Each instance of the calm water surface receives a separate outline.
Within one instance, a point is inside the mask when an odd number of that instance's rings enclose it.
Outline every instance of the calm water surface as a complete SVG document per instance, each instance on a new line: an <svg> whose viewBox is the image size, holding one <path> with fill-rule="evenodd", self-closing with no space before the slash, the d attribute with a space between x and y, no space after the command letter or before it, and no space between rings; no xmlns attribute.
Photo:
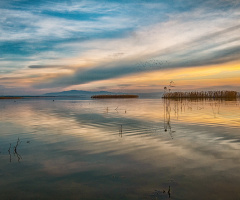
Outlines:
<svg viewBox="0 0 240 200"><path fill-rule="evenodd" d="M160 99L134 99L82 100L56 100L47 100L0 100L0 199L24 200L33 199L120 199L153 199L200 200L204 199L219 200L223 199L240 200L240 101L164 101Z"/></svg>

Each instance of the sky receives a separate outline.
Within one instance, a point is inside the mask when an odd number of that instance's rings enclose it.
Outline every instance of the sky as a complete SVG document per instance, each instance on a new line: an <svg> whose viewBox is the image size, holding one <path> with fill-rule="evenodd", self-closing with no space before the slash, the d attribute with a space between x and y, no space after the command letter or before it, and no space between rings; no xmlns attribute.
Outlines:
<svg viewBox="0 0 240 200"><path fill-rule="evenodd" d="M162 92L164 87L172 81L174 82L174 91L211 90L233 90L240 91L240 0L105 0L65 0L61 1L53 0L40 0L36 1L24 0L0 0L0 95L33 95L70 90L77 90L145 93L152 92Z"/></svg>

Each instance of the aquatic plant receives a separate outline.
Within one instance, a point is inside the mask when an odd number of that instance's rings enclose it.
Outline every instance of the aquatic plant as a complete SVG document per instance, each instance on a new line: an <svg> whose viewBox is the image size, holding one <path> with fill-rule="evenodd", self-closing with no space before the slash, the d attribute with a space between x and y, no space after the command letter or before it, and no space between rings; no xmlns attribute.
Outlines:
<svg viewBox="0 0 240 200"><path fill-rule="evenodd" d="M170 92L164 93L162 98L172 98L176 99L187 98L199 99L200 98L204 99L208 98L223 99L235 99L239 96L238 93L239 92L233 91L193 91L191 92Z"/></svg>
<svg viewBox="0 0 240 200"><path fill-rule="evenodd" d="M21 143L19 138L18 138L16 146L14 146L14 157L16 155L18 159L18 163L22 158L21 155L18 153L17 148L19 144L20 143Z"/></svg>

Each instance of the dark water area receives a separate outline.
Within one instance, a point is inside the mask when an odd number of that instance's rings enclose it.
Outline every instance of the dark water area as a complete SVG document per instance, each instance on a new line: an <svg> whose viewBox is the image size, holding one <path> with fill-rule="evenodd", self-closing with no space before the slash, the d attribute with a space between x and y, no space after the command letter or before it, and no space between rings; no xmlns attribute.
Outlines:
<svg viewBox="0 0 240 200"><path fill-rule="evenodd" d="M205 199L218 200L223 199L240 200L240 100L234 101L207 100L197 101L181 101L157 99L97 99L93 100L63 99L34 99L0 100L0 199L24 200L33 199L91 199L95 200L114 199L136 199L140 200L151 199L200 200Z"/></svg>

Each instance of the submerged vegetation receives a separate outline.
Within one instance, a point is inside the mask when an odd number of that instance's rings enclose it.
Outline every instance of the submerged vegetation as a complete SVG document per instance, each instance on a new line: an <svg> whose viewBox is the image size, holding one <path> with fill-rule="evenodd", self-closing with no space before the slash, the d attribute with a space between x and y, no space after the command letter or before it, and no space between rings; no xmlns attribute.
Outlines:
<svg viewBox="0 0 240 200"><path fill-rule="evenodd" d="M136 95L122 94L120 95L96 95L90 97L92 98L137 98L140 96Z"/></svg>
<svg viewBox="0 0 240 200"><path fill-rule="evenodd" d="M235 91L199 91L194 91L192 92L170 92L164 93L162 98L172 98L176 99L187 98L193 98L191 99L198 98L196 99L203 98L201 99L208 98L225 99L237 99L235 98L239 97L239 93Z"/></svg>

